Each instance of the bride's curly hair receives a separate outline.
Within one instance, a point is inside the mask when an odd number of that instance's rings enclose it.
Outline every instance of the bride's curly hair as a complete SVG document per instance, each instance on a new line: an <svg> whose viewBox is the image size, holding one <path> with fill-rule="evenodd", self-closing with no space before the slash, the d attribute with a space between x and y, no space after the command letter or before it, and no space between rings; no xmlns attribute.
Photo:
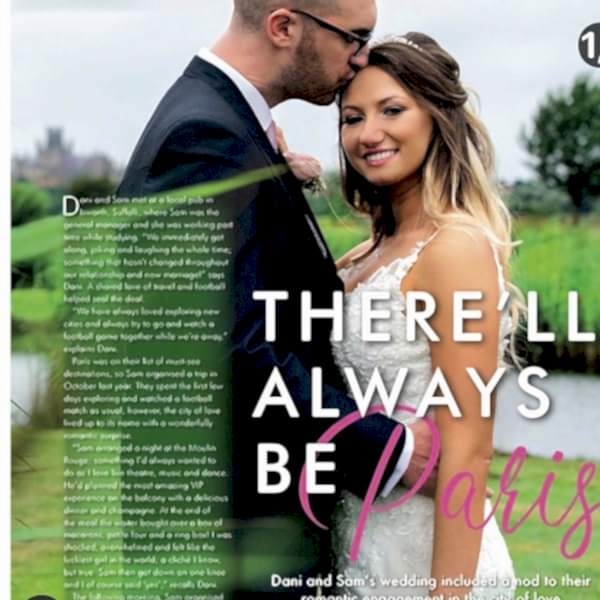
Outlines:
<svg viewBox="0 0 600 600"><path fill-rule="evenodd" d="M497 250L507 281L510 256L514 245L511 238L511 216L502 199L495 174L493 149L487 130L470 105L468 92L460 81L460 69L457 61L433 39L422 33L410 32L401 37L389 38L371 48L367 65L377 67L399 82L432 117L433 134L421 171L422 194L424 210L437 227L452 225L483 230ZM347 202L358 211L371 217L374 244L372 250L386 237L394 233L398 224L393 212L390 196L386 188L373 185L355 170L348 160L340 142L340 156L343 190ZM513 318L517 322L520 305L518 301L513 303ZM517 301L520 296L517 289L510 286ZM344 91L337 97L340 109ZM341 117L339 127L341 139Z"/></svg>

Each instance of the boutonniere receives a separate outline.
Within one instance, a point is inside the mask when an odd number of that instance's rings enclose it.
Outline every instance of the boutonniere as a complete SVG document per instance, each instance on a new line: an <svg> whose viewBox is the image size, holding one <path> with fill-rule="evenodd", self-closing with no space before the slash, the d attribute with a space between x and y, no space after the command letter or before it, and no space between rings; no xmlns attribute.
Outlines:
<svg viewBox="0 0 600 600"><path fill-rule="evenodd" d="M312 156L287 151L282 154L287 162L290 169L294 175L302 184L303 189L315 194L326 191L326 185L322 178L322 168L320 162Z"/></svg>
<svg viewBox="0 0 600 600"><path fill-rule="evenodd" d="M326 185L322 178L323 172L320 162L315 158L309 155L292 152L289 149L282 130L277 126L277 140L278 146L290 169L294 175L302 184L303 189L312 193L321 193L326 191Z"/></svg>

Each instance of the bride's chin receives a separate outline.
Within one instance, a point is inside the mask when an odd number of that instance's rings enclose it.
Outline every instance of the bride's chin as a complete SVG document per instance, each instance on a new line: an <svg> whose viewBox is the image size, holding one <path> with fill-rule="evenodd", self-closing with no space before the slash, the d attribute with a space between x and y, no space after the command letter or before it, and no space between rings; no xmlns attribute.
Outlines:
<svg viewBox="0 0 600 600"><path fill-rule="evenodd" d="M382 188L387 187L390 185L390 181L388 181L388 178L382 177L378 177L374 178L371 178L368 180L370 184L377 188Z"/></svg>
<svg viewBox="0 0 600 600"><path fill-rule="evenodd" d="M387 187L394 183L396 180L390 181L390 177L382 174L381 175L369 173L358 171L361 176L371 185L377 188L382 188Z"/></svg>

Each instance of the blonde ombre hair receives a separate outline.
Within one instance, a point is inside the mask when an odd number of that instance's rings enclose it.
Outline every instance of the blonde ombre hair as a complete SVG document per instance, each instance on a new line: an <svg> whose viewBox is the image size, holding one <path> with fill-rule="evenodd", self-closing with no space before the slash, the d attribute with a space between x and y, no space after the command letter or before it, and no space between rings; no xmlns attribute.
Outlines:
<svg viewBox="0 0 600 600"><path fill-rule="evenodd" d="M424 211L437 227L455 226L484 232L498 254L506 283L512 294L511 311L515 330L523 306L519 290L510 283L510 260L513 247L510 213L502 199L495 173L493 148L487 130L470 105L469 94L460 81L460 66L437 42L425 34L412 32L398 38L390 38L371 48L368 65L378 67L395 79L430 113L434 124L432 138L421 171L422 191ZM392 210L392 203L386 188L373 185L355 170L347 159L340 144L340 155L343 191L347 202L358 211L371 217L374 245L359 260L372 252L384 238L393 235L398 224ZM343 90L338 99L339 106L343 97Z"/></svg>

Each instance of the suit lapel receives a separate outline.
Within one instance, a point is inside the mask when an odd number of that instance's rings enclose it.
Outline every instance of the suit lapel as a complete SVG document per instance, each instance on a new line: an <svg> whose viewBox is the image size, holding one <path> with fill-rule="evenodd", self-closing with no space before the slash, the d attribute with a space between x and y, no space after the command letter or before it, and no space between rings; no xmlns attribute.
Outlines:
<svg viewBox="0 0 600 600"><path fill-rule="evenodd" d="M273 165L285 162L282 156L274 150L265 132L262 128L251 107L237 87L227 75L213 65L195 55L184 72L186 76L199 78L209 82L214 89L224 98L243 123L245 132L264 156L266 165Z"/></svg>
<svg viewBox="0 0 600 600"><path fill-rule="evenodd" d="M213 65L195 55L184 72L184 76L199 78L209 82L214 89L224 98L243 124L244 130L264 157L265 166L287 164L283 156L274 150L267 136L250 106L237 87L227 75ZM305 198L300 185L290 171L273 179L283 188L285 193L296 199L302 211L305 223L319 250L324 259L333 263L333 259L312 212Z"/></svg>

